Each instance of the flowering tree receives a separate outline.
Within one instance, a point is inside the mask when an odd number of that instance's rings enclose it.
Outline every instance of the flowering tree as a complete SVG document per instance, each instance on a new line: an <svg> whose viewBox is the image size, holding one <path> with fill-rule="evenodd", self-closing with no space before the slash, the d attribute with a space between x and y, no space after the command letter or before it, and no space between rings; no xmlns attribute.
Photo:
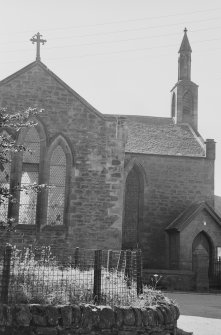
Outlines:
<svg viewBox="0 0 221 335"><path fill-rule="evenodd" d="M11 161L11 154L18 152L30 151L23 145L17 144L13 137L8 134L14 134L19 131L23 128L30 127L34 127L37 123L32 119L36 116L43 111L35 108L29 108L24 111L13 114L7 112L7 109L1 108L0 111L0 174L4 177L0 181L0 226L6 229L7 231L13 229L13 219L1 214L4 212L4 207L6 207L9 202L16 202L16 199L13 197L12 190L10 190L9 185L10 172L8 168ZM46 187L46 185L39 185L35 183L27 185L16 186L16 190L27 193L31 191L39 192L41 189Z"/></svg>

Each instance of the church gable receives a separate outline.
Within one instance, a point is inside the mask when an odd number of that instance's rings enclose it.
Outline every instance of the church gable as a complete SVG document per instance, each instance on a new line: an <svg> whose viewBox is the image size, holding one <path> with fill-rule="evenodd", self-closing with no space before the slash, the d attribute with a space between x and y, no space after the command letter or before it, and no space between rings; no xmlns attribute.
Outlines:
<svg viewBox="0 0 221 335"><path fill-rule="evenodd" d="M9 112L17 112L25 109L29 107L35 107L43 110L40 116L42 122L46 128L49 141L59 134L63 134L73 142L74 146L81 145L85 137L87 142L87 147L99 143L99 155L105 147L110 127L103 115L94 108L52 72L40 61L35 61L14 74L5 79L0 82L0 106L7 108ZM112 123L116 123L115 119Z"/></svg>
<svg viewBox="0 0 221 335"><path fill-rule="evenodd" d="M46 241L56 241L56 231L62 239L68 230L70 236L70 243L94 248L98 242L102 245L107 245L107 236L111 248L120 248L122 204L121 202L124 153L124 131L123 118L109 117L101 114L53 73L40 61L35 61L11 76L0 82L0 107L7 107L9 112L17 112L30 107L36 107L44 111L38 116L39 122L34 133L36 140L32 146L39 148L38 160L32 164L21 157L17 157L13 164L13 183L17 185L32 182L41 183L55 186L47 194L43 192L32 203L29 197L17 199L22 210L12 209L13 214L17 221L19 230L25 230L27 226L33 226L33 232L36 225L42 234L39 238ZM37 129L40 124L45 131L45 136L43 140ZM28 212L29 205L34 209ZM27 138L32 140L32 134Z"/></svg>
<svg viewBox="0 0 221 335"><path fill-rule="evenodd" d="M103 115L99 112L84 99L44 65L41 61L35 61L0 82L1 104L3 107L7 107L10 101L16 100L18 107L22 108L33 107L43 108L45 109L53 104L59 107L66 104L66 108L74 107L77 111L91 114L91 118L96 117L103 119ZM62 108L62 112L64 113L64 108Z"/></svg>
<svg viewBox="0 0 221 335"><path fill-rule="evenodd" d="M197 220L199 216L202 220L205 215L211 218L209 219L213 221L220 227L221 230L221 219L214 209L205 202L201 202L203 203L195 203L190 206L177 217L165 230L170 231L174 230L180 232L182 231L195 220Z"/></svg>

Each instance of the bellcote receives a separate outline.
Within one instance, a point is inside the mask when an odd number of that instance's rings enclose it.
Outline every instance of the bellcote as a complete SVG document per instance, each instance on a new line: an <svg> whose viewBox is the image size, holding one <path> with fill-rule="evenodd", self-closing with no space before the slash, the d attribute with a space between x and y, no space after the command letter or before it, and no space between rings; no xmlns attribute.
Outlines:
<svg viewBox="0 0 221 335"><path fill-rule="evenodd" d="M172 95L171 106L171 116L174 120L176 124L181 123L187 123L197 130L198 118L198 85L191 81L191 55L192 51L187 34L187 28L184 29L184 34L179 51L178 66L178 81L171 91Z"/></svg>

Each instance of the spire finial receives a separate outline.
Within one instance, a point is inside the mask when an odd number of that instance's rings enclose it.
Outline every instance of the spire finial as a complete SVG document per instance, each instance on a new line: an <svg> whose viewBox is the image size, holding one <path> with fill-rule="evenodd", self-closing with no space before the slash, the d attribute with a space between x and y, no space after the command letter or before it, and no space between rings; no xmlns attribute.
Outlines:
<svg viewBox="0 0 221 335"><path fill-rule="evenodd" d="M39 61L41 60L40 55L40 45L42 42L43 46L47 41L43 39L41 39L42 36L39 32L33 36L30 40L33 44L36 43L36 60Z"/></svg>
<svg viewBox="0 0 221 335"><path fill-rule="evenodd" d="M185 26L184 31L185 35L186 34L188 30L187 29Z"/></svg>

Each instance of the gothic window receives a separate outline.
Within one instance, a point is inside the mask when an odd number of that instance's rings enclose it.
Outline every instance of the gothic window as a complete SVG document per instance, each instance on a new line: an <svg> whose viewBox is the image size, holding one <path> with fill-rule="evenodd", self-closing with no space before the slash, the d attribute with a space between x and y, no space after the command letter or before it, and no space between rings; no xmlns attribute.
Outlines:
<svg viewBox="0 0 221 335"><path fill-rule="evenodd" d="M219 245L217 248L217 255L216 255L218 260L221 260L221 248Z"/></svg>
<svg viewBox="0 0 221 335"><path fill-rule="evenodd" d="M129 173L126 180L125 190L124 211L123 234L122 239L123 237L123 249L134 249L138 247L139 241L139 230L141 222L142 214L143 189L143 182L138 168L134 167Z"/></svg>
<svg viewBox="0 0 221 335"><path fill-rule="evenodd" d="M3 155L3 161L0 162L0 187L6 191L9 190L10 184L10 170L11 166L10 161L10 156L9 152L0 153ZM0 202L0 221L6 222L7 221L8 211L8 207L9 201L7 197L1 197ZM4 131L0 136L1 147L2 146L4 146L5 139L7 143L8 141L10 141L10 137L8 133Z"/></svg>
<svg viewBox="0 0 221 335"><path fill-rule="evenodd" d="M193 109L193 101L191 93L189 91L185 93L183 97L183 122L189 122L190 117L191 117Z"/></svg>
<svg viewBox="0 0 221 335"><path fill-rule="evenodd" d="M50 164L50 170L49 185L50 187L48 193L48 203L47 224L50 225L62 225L63 223L64 210L65 198L66 173L66 156L64 151L61 145L58 145L54 150L51 157Z"/></svg>
<svg viewBox="0 0 221 335"><path fill-rule="evenodd" d="M176 97L175 93L173 92L172 98L171 111L171 116L174 117L175 117L175 111Z"/></svg>
<svg viewBox="0 0 221 335"><path fill-rule="evenodd" d="M38 184L39 174L40 152L40 140L39 135L36 128L30 128L25 136L24 145L26 149L23 154L22 172L21 179L21 187L26 188L34 184ZM19 219L19 224L36 224L36 213L37 197L37 193L33 190L22 190L20 193Z"/></svg>

